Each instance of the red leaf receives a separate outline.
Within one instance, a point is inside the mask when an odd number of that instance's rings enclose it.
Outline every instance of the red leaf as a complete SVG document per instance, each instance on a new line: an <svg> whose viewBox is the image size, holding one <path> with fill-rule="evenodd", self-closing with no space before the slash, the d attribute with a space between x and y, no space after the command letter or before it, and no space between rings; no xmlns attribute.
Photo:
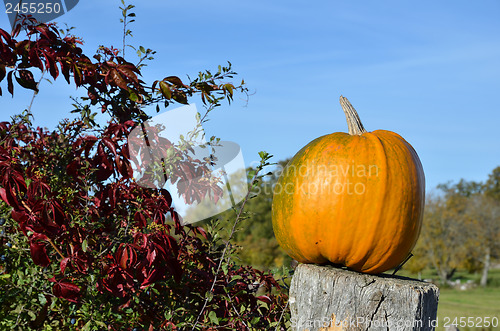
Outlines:
<svg viewBox="0 0 500 331"><path fill-rule="evenodd" d="M11 33L11 36L14 37L18 36L19 32L20 33L22 26L22 25L18 23L14 28Z"/></svg>
<svg viewBox="0 0 500 331"><path fill-rule="evenodd" d="M141 285L141 289L143 289L160 279L165 275L166 269L163 267L156 267L149 271L147 276L144 280Z"/></svg>
<svg viewBox="0 0 500 331"><path fill-rule="evenodd" d="M6 72L5 65L1 64L0 67L0 82L5 78L6 74Z"/></svg>
<svg viewBox="0 0 500 331"><path fill-rule="evenodd" d="M6 31L2 29L0 29L0 36L2 36L8 45L9 44L10 44L12 40L12 39L9 33ZM1 38L0 41L1 43Z"/></svg>
<svg viewBox="0 0 500 331"><path fill-rule="evenodd" d="M128 264L129 260L128 251L127 249L123 249L123 250L119 256L120 256L119 260L119 264L121 268L126 270L128 268Z"/></svg>
<svg viewBox="0 0 500 331"><path fill-rule="evenodd" d="M11 215L14 220L19 224L25 223L28 219L28 215L26 212L13 209L11 212ZM2 190L0 187L0 191Z"/></svg>
<svg viewBox="0 0 500 331"><path fill-rule="evenodd" d="M154 249L150 250L149 249L146 257L149 263L149 266L151 266L155 260L157 255L157 251Z"/></svg>
<svg viewBox="0 0 500 331"><path fill-rule="evenodd" d="M264 296L260 296L256 297L256 299L266 303L269 304L273 303L272 302L272 301L268 296L262 295Z"/></svg>
<svg viewBox="0 0 500 331"><path fill-rule="evenodd" d="M106 147L107 147L111 150L114 155L117 155L116 148L113 142L110 138L106 137L105 136L102 140L102 141Z"/></svg>
<svg viewBox="0 0 500 331"><path fill-rule="evenodd" d="M2 187L0 187L0 198L6 203L10 206L9 200L7 196L6 190Z"/></svg>
<svg viewBox="0 0 500 331"><path fill-rule="evenodd" d="M206 232L204 228L200 227L196 227L195 229L206 239L208 240L208 237Z"/></svg>
<svg viewBox="0 0 500 331"><path fill-rule="evenodd" d="M36 26L35 28L41 35L45 36L48 40L52 41L58 38L57 37L52 31L50 31L46 25L39 25L41 26Z"/></svg>
<svg viewBox="0 0 500 331"><path fill-rule="evenodd" d="M84 137L85 143L85 155L88 159L90 151L98 139L97 137L91 135Z"/></svg>
<svg viewBox="0 0 500 331"><path fill-rule="evenodd" d="M160 193L165 199L169 207L170 207L172 203L172 199L171 195L168 190L164 189L160 189Z"/></svg>
<svg viewBox="0 0 500 331"><path fill-rule="evenodd" d="M7 75L8 91L13 97L13 81L12 79L13 71L9 71Z"/></svg>
<svg viewBox="0 0 500 331"><path fill-rule="evenodd" d="M125 270L128 270L135 265L137 259L136 258L136 253L133 247L129 245L125 244L121 244L116 253L116 259L118 262L121 268Z"/></svg>
<svg viewBox="0 0 500 331"><path fill-rule="evenodd" d="M58 69L57 64L54 59L55 54L53 52L51 53L47 53L49 52L42 51L44 55L46 62L46 67L49 71L52 77L55 79L57 78L59 74L59 70Z"/></svg>
<svg viewBox="0 0 500 331"><path fill-rule="evenodd" d="M115 69L114 68L110 70L107 76L115 85L125 90L128 90L127 83L120 73Z"/></svg>
<svg viewBox="0 0 500 331"><path fill-rule="evenodd" d="M53 293L56 297L63 298L69 301L74 302L76 303L80 295L81 289L77 286L71 283L63 281L64 280L58 281L54 277L48 280L55 283L53 286L52 291Z"/></svg>
<svg viewBox="0 0 500 331"><path fill-rule="evenodd" d="M98 284L98 289L99 287L102 292L103 288L111 292L118 297L122 298L128 295L130 291L134 291L134 282L132 276L127 272L120 268L116 265L112 265L107 271L107 275L102 281L102 286Z"/></svg>
<svg viewBox="0 0 500 331"><path fill-rule="evenodd" d="M180 78L176 76L170 76L163 79L173 84L178 86L179 87L186 87L182 82Z"/></svg>
<svg viewBox="0 0 500 331"><path fill-rule="evenodd" d="M146 219L143 213L139 211L137 211L134 216L134 220L137 225L141 227L146 227L147 223L146 224Z"/></svg>
<svg viewBox="0 0 500 331"><path fill-rule="evenodd" d="M74 63L73 68L74 80L76 85L79 86L83 83L83 77L80 69L76 63Z"/></svg>
<svg viewBox="0 0 500 331"><path fill-rule="evenodd" d="M34 47L30 49L29 54L29 59L30 65L39 69L42 71L44 70L44 67L42 62L38 54L38 49L35 47Z"/></svg>
<svg viewBox="0 0 500 331"><path fill-rule="evenodd" d="M64 77L68 84L70 84L70 65L67 61L63 59L58 61L61 67L62 72Z"/></svg>
<svg viewBox="0 0 500 331"><path fill-rule="evenodd" d="M133 176L133 170L129 161L130 160L125 159L121 159L118 155L116 158L116 162L118 167L118 170L120 173L125 179L134 177Z"/></svg>
<svg viewBox="0 0 500 331"><path fill-rule="evenodd" d="M118 71L129 79L136 83L138 83L138 79L136 74L134 72L133 68L135 68L134 66L129 64L130 65L120 65L117 67Z"/></svg>
<svg viewBox="0 0 500 331"><path fill-rule="evenodd" d="M60 269L62 274L64 275L65 270L69 261L70 261L70 257L67 257L62 260L61 259L60 265Z"/></svg>
<svg viewBox="0 0 500 331"><path fill-rule="evenodd" d="M33 235L30 239L30 252L34 263L41 266L45 267L49 265L51 263L46 250L45 244L36 241L40 236Z"/></svg>
<svg viewBox="0 0 500 331"><path fill-rule="evenodd" d="M73 161L66 167L66 172L71 176L75 178L78 177L78 170L80 167L80 161L81 160L77 159Z"/></svg>
<svg viewBox="0 0 500 331"><path fill-rule="evenodd" d="M10 206L15 208L17 209L21 209L18 202L16 198L12 193L12 190L9 185L7 188L7 191L5 188L1 187L0 188L0 198Z"/></svg>
<svg viewBox="0 0 500 331"><path fill-rule="evenodd" d="M108 160L107 156L104 151L103 144L99 144L97 150L97 155L95 156L95 160L97 168L98 169L96 173L97 179L99 181L103 181L107 179L112 175L113 171L113 164Z"/></svg>
<svg viewBox="0 0 500 331"><path fill-rule="evenodd" d="M34 79L33 75L30 71L26 70L19 70L19 73L18 71L20 77L15 76L16 80L18 84L27 89L30 89L35 91L38 92L37 83Z"/></svg>

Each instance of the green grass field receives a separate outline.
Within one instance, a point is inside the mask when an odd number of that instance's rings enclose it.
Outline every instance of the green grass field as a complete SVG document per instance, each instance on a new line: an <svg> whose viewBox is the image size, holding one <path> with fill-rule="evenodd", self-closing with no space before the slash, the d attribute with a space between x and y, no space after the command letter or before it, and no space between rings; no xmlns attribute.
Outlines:
<svg viewBox="0 0 500 331"><path fill-rule="evenodd" d="M490 278L488 287L484 288L478 286L468 290L462 290L441 286L439 299L437 325L436 330L440 331L444 330L445 323L449 325L456 322L460 331L475 330L500 330L500 269L495 269L490 272ZM462 272L458 272L453 279L461 279L462 283L471 280L477 283L479 279L479 275L469 274ZM429 279L438 280L437 275L431 271L422 273L422 279ZM416 275L403 272L397 274L409 277L416 278ZM489 323L495 325L486 326Z"/></svg>
<svg viewBox="0 0 500 331"><path fill-rule="evenodd" d="M456 321L459 325L462 317L462 323L469 324L469 326L462 327L458 325L459 330L500 330L500 287L495 287L479 288L480 287L464 291L447 288L440 289L440 295L438 307L438 326L435 330L444 330L444 323L452 324L456 317ZM489 317L489 321L495 323L496 327L484 327L487 322L486 317ZM475 326L481 325L480 328Z"/></svg>

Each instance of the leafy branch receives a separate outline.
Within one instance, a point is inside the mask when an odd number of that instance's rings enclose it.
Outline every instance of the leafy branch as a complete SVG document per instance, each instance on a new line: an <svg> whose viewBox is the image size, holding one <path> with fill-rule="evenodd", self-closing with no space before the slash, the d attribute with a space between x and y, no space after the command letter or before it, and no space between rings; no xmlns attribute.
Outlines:
<svg viewBox="0 0 500 331"><path fill-rule="evenodd" d="M252 190L258 183L260 178L261 178L260 173L266 166L270 165L269 160L272 156L263 151L258 154L261 158L260 162L256 169L252 179L250 183L250 188L245 196L241 205L237 212L236 218L220 258L209 292L211 294L216 284L221 267L225 259L226 254L229 249L231 241L235 233L238 226L242 219L241 217L246 204L250 197ZM195 330L198 323L205 310L210 298L210 295L206 295L206 297L203 306L198 315L193 325L192 330L193 331Z"/></svg>
<svg viewBox="0 0 500 331"><path fill-rule="evenodd" d="M122 51L122 55L125 59L125 51L127 46L128 46L132 48L134 47L130 45L126 45L126 37L129 36L133 36L131 30L127 28L129 24L135 22L135 19L128 19L137 15L133 12L129 12L136 6L132 5L126 5L124 0L121 0L122 6L124 7L119 7L120 10L121 8L122 13L122 17L120 21L123 25L123 29L122 42L123 46Z"/></svg>

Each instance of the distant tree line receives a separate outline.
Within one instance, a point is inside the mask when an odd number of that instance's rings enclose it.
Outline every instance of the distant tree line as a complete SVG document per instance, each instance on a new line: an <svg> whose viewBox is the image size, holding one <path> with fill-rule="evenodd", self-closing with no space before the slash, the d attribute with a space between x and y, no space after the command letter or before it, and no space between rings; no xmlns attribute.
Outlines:
<svg viewBox="0 0 500 331"><path fill-rule="evenodd" d="M492 261L500 257L500 166L493 170L484 183L471 181L461 180L457 183L438 185L438 193L427 195L423 226L419 241L414 251L414 256L407 265L411 272L419 272L428 267L434 267L442 283L447 283L458 269L464 269L471 273L481 272L480 286L486 286L488 281L488 273L492 266Z"/></svg>

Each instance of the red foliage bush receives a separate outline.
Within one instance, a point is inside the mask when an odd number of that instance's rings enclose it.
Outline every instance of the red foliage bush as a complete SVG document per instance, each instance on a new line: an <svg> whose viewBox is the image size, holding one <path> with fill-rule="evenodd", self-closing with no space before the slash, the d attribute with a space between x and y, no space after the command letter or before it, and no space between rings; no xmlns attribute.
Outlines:
<svg viewBox="0 0 500 331"><path fill-rule="evenodd" d="M109 330L118 330L136 327L154 329L192 328L198 319L197 329L211 329L210 324L226 330L244 329L250 326L262 329L278 324L286 296L275 291L281 289L273 276L250 267L237 266L233 261L219 261L226 247L211 232L196 226L183 226L179 216L171 205L172 199L168 190L141 187L134 180L127 138L134 126L148 117L138 105L162 102L166 105L171 102L186 103L189 97L199 93L204 102L216 105L224 98L231 100L234 89L245 90L222 80L234 74L227 67L213 75L208 72L186 85L177 77L170 76L147 87L140 77L140 68L120 57L116 49L102 48L93 61L83 54L78 37L61 37L54 25L36 24L27 20L24 25L19 25L12 35L0 29L0 82L6 78L8 92L14 94L14 80L24 88L38 90L32 69L47 71L55 79L60 75L89 91L84 101L110 114L112 119L105 128L92 127L92 120L82 112L82 119L61 124L58 130L52 132L32 127L26 116L0 123L0 198L9 206L11 218L17 223L17 231L28 238L29 250L33 263L43 268L38 276L51 290L47 303L59 300L62 311L70 309L64 300L79 307L77 326L105 323ZM191 159L186 153L158 137L149 137L152 141L174 151L181 159L170 175L172 179L185 178L195 173L210 173L206 163ZM222 192L215 181L206 185L189 188L186 198L196 200L208 194L216 196ZM47 312L48 303L40 305L35 320L38 325L56 319L65 320L61 313ZM27 39L19 41L14 39L22 29L26 29ZM111 311L98 318L94 311L105 310L111 305ZM260 287L262 295L255 294Z"/></svg>

